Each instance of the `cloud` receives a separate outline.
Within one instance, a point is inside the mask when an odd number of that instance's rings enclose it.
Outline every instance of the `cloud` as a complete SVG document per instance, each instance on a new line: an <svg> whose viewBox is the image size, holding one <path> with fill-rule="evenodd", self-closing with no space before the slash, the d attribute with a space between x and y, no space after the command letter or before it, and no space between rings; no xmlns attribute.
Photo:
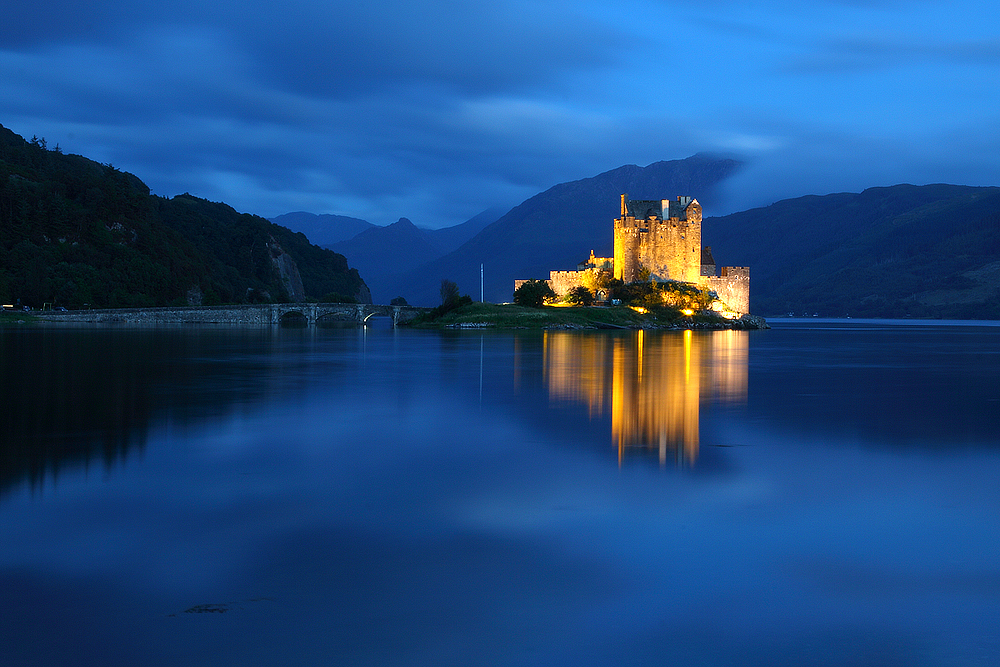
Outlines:
<svg viewBox="0 0 1000 667"><path fill-rule="evenodd" d="M827 40L811 52L794 59L787 64L787 71L798 74L815 75L841 72L845 73L881 70L903 67L922 68L931 65L949 64L958 67L986 67L994 70L1000 68L1000 39L995 38L972 40L940 39L929 41L922 39L887 38L883 32L876 35L856 35Z"/></svg>
<svg viewBox="0 0 1000 667"><path fill-rule="evenodd" d="M43 0L11 7L0 30L0 123L18 132L138 174L160 195L188 192L269 217L294 210L351 215L385 225L405 216L424 226L456 224L492 205L512 205L556 183L589 176L625 164L644 164L705 151L738 151L753 160L759 179L740 201L776 194L806 194L796 188L842 189L868 179L995 180L1000 159L976 153L962 167L960 157L995 120L1000 94L994 86L1000 43L981 19L988 3L962 0L949 10L952 23L965 26L960 36L948 37L934 3L863 2L759 3L629 0L617 6L589 2L505 0L487 4L457 1L435 6L403 0L370 4L295 0L283 3L184 0L144 5L102 0L86 5ZM856 166L868 151L881 157Z"/></svg>

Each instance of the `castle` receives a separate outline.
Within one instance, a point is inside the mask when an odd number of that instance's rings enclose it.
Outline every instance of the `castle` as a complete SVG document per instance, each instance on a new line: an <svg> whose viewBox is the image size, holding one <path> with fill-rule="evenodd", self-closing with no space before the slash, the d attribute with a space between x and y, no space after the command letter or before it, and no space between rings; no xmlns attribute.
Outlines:
<svg viewBox="0 0 1000 667"><path fill-rule="evenodd" d="M714 291L730 310L742 314L749 312L749 267L721 267L718 276L710 247L701 247L702 208L696 199L684 195L674 200L631 200L623 193L620 217L614 220L614 258L597 258L592 251L589 260L579 264L576 271L552 271L548 282L557 296L563 296L576 286L594 284L595 273L611 272L615 278L627 284L647 279L659 282L671 280L694 284L701 289ZM525 281L517 280L515 290ZM599 300L606 296L598 293Z"/></svg>

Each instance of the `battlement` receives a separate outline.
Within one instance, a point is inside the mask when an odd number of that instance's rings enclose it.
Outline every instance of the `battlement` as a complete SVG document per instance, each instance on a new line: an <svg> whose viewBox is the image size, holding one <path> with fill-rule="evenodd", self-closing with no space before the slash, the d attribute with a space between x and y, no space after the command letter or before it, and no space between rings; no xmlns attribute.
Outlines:
<svg viewBox="0 0 1000 667"><path fill-rule="evenodd" d="M721 267L720 272L720 277L727 277L737 279L741 278L749 281L750 267Z"/></svg>

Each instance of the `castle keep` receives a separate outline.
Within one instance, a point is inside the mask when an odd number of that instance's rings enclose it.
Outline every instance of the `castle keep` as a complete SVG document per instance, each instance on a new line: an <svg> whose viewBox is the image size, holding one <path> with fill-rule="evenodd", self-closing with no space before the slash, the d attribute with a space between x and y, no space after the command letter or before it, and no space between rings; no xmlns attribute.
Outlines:
<svg viewBox="0 0 1000 667"><path fill-rule="evenodd" d="M678 197L674 200L630 200L626 194L621 194L620 217L614 220L614 258L597 258L592 251L589 260L579 264L576 271L552 271L548 282L557 296L563 296L576 286L594 284L594 275L606 271L626 284L643 280L684 282L696 285L701 289L714 291L731 310L741 314L749 313L749 267L722 267L716 276L716 265L710 248L701 246L702 207L695 198L687 196ZM517 280L515 290L525 281Z"/></svg>
<svg viewBox="0 0 1000 667"><path fill-rule="evenodd" d="M678 197L676 201L664 200L630 200L625 193L621 197L621 217L614 221L614 277L628 283L640 281L640 272L645 268L649 273L649 279L660 282L668 280L697 283L701 274L701 235L702 209L698 201L690 197Z"/></svg>

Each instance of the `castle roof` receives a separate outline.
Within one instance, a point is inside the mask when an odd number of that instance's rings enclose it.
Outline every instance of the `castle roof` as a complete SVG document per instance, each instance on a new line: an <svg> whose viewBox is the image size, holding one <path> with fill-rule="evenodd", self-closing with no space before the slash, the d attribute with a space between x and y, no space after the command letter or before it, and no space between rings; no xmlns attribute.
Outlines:
<svg viewBox="0 0 1000 667"><path fill-rule="evenodd" d="M622 194L622 215L640 219L645 219L653 217L663 220L671 218L686 219L687 210L690 205L697 202L692 196L678 196L675 201L665 199L661 200L630 200L627 194Z"/></svg>

